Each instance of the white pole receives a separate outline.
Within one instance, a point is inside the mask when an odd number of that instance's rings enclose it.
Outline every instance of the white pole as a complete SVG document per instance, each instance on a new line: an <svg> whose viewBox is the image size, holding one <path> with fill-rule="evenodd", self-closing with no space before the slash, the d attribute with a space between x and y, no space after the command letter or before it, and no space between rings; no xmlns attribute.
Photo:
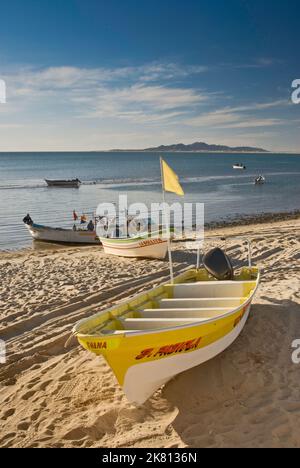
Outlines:
<svg viewBox="0 0 300 468"><path fill-rule="evenodd" d="M196 269L199 270L200 268L200 252L201 248L199 245L197 252L197 258Z"/></svg>
<svg viewBox="0 0 300 468"><path fill-rule="evenodd" d="M249 239L247 239L248 245L248 260L249 268L252 268L252 254L251 243Z"/></svg>
<svg viewBox="0 0 300 468"><path fill-rule="evenodd" d="M171 283L173 284L174 282L174 276L172 258L171 247L170 232L170 228L168 220L166 220L167 237L168 249L169 264L170 274ZM162 157L160 157L161 178L162 180L162 192L163 202L165 205L165 192L164 188L165 186L164 182L164 178L162 162Z"/></svg>

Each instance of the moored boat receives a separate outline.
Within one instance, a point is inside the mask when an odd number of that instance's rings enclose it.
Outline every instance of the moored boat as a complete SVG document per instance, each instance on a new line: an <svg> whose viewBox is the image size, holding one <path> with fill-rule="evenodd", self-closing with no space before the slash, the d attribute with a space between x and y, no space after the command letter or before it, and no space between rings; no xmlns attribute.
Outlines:
<svg viewBox="0 0 300 468"><path fill-rule="evenodd" d="M73 333L84 348L105 358L130 402L139 405L143 403L159 388L176 375L210 360L222 352L235 341L245 326L250 310L251 304L259 283L260 274L258 268L251 266L251 251L249 247L249 265L234 273L227 255L219 249L215 249L204 258L203 267L189 270L176 277L172 283L164 283L149 291L77 323L73 329Z"/></svg>
<svg viewBox="0 0 300 468"><path fill-rule="evenodd" d="M254 181L255 185L261 185L265 184L266 180L264 176L260 175L254 179L256 180Z"/></svg>
<svg viewBox="0 0 300 468"><path fill-rule="evenodd" d="M104 251L107 254L125 257L142 258L164 259L166 256L168 248L168 241L165 239L154 233L150 236L148 232L132 237L108 237L110 238L100 237L100 241L103 245Z"/></svg>
<svg viewBox="0 0 300 468"><path fill-rule="evenodd" d="M51 242L55 243L74 244L100 244L100 242L95 231L90 231L86 229L82 229L78 228L75 230L71 229L55 228L34 223L30 224L25 223L25 224L33 239L39 241Z"/></svg>
<svg viewBox="0 0 300 468"><path fill-rule="evenodd" d="M78 179L66 180L53 180L45 179L45 181L49 187L53 187L70 188L79 188L81 184L81 181L77 178Z"/></svg>
<svg viewBox="0 0 300 468"><path fill-rule="evenodd" d="M246 166L240 163L237 163L233 165L233 169L240 170L246 170Z"/></svg>

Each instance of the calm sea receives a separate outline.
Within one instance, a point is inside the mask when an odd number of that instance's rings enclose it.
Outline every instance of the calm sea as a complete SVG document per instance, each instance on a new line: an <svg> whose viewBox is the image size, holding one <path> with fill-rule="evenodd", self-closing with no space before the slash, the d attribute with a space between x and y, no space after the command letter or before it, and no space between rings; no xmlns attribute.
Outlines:
<svg viewBox="0 0 300 468"><path fill-rule="evenodd" d="M160 169L158 153L123 153L0 153L0 211L1 215L0 234L0 250L21 248L31 245L31 239L22 222L24 215L30 213L35 222L56 227L72 227L72 209L80 212L93 212L100 202L118 202L118 194L128 194L129 202L144 202L148 205L152 202L161 201ZM280 212L300 209L300 156L273 154L261 155L168 153L163 156L179 175L186 195L183 201L203 202L205 206L205 222L234 218L239 215L248 215L266 212ZM47 188L43 178L64 179L79 177L84 184L79 189ZM258 173L266 176L267 182L264 186L255 186L253 182ZM243 162L247 167L247 171L234 171L231 166L237 162ZM175 200L171 193L167 200Z"/></svg>

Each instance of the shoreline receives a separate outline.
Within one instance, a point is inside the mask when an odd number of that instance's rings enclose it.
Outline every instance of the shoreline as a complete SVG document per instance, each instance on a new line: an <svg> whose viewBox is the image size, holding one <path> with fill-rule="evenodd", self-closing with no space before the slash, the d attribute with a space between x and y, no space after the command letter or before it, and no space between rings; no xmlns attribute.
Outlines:
<svg viewBox="0 0 300 468"><path fill-rule="evenodd" d="M255 215L245 215L230 219L205 223L204 229L210 231L216 229L222 229L238 227L258 225L266 223L273 224L280 222L300 219L300 209L288 212L270 213L262 213ZM77 248L84 250L86 248L93 247L90 245L64 245L56 243L50 243L44 242L40 248L34 249L32 243L27 246L11 249L0 249L0 257L9 254L13 255L14 253L18 254L22 253L47 250L63 249L64 248L68 249ZM188 239L176 239L175 242L181 242ZM94 248L98 248L102 246L95 244Z"/></svg>
<svg viewBox="0 0 300 468"><path fill-rule="evenodd" d="M66 150L48 151L44 150L38 151L39 150L27 151L0 151L0 154L25 154L29 153L40 154L73 153L103 153L107 154L112 153L138 153L163 154L222 154L237 155L241 154L250 155L255 155L259 154L264 155L293 155L300 156L300 152L290 151L225 151L205 151L207 150L199 151L154 151L140 150L137 149L133 150L79 150Z"/></svg>
<svg viewBox="0 0 300 468"><path fill-rule="evenodd" d="M254 215L239 215L235 218L231 219L213 222L205 223L205 228L210 229L208 230L222 228L237 227L248 226L267 223L270 224L283 221L296 220L300 219L300 210L292 210L294 211L273 213L271 212L261 213Z"/></svg>

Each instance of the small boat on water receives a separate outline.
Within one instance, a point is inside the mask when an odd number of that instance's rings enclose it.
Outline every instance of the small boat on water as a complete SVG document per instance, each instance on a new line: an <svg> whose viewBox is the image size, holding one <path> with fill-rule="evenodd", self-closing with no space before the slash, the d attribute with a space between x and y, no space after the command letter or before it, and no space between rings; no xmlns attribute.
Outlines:
<svg viewBox="0 0 300 468"><path fill-rule="evenodd" d="M246 166L240 163L237 163L233 165L233 169L240 170L246 170Z"/></svg>
<svg viewBox="0 0 300 468"><path fill-rule="evenodd" d="M71 229L55 228L47 226L37 224L33 223L31 219L26 222L26 218L24 218L24 222L29 232L34 240L39 241L58 243L69 244L101 244L95 230L91 231L81 228Z"/></svg>
<svg viewBox="0 0 300 468"><path fill-rule="evenodd" d="M265 184L266 180L264 176L260 175L254 179L256 180L254 181L255 185L261 185Z"/></svg>
<svg viewBox="0 0 300 468"><path fill-rule="evenodd" d="M45 179L45 181L49 187L53 187L70 188L79 188L81 184L81 181L77 178L78 179L66 180L53 180Z"/></svg>
<svg viewBox="0 0 300 468"><path fill-rule="evenodd" d="M242 331L248 318L252 301L259 284L260 275L259 270L251 265L251 250L249 242L249 265L234 273L229 259L221 249L215 249L204 256L202 268L197 260L197 268L188 270L176 277L173 282L164 283L148 291L81 321L73 329L73 333L84 348L94 354L103 356L111 368L130 402L140 406L158 389L176 375L210 360L228 348L238 337Z"/></svg>
<svg viewBox="0 0 300 468"><path fill-rule="evenodd" d="M148 232L146 232L134 237L108 237L110 238L100 237L100 242L102 243L105 253L108 254L124 257L142 258L161 259L165 259L168 249L168 240L163 238L158 233L154 233L150 236Z"/></svg>

